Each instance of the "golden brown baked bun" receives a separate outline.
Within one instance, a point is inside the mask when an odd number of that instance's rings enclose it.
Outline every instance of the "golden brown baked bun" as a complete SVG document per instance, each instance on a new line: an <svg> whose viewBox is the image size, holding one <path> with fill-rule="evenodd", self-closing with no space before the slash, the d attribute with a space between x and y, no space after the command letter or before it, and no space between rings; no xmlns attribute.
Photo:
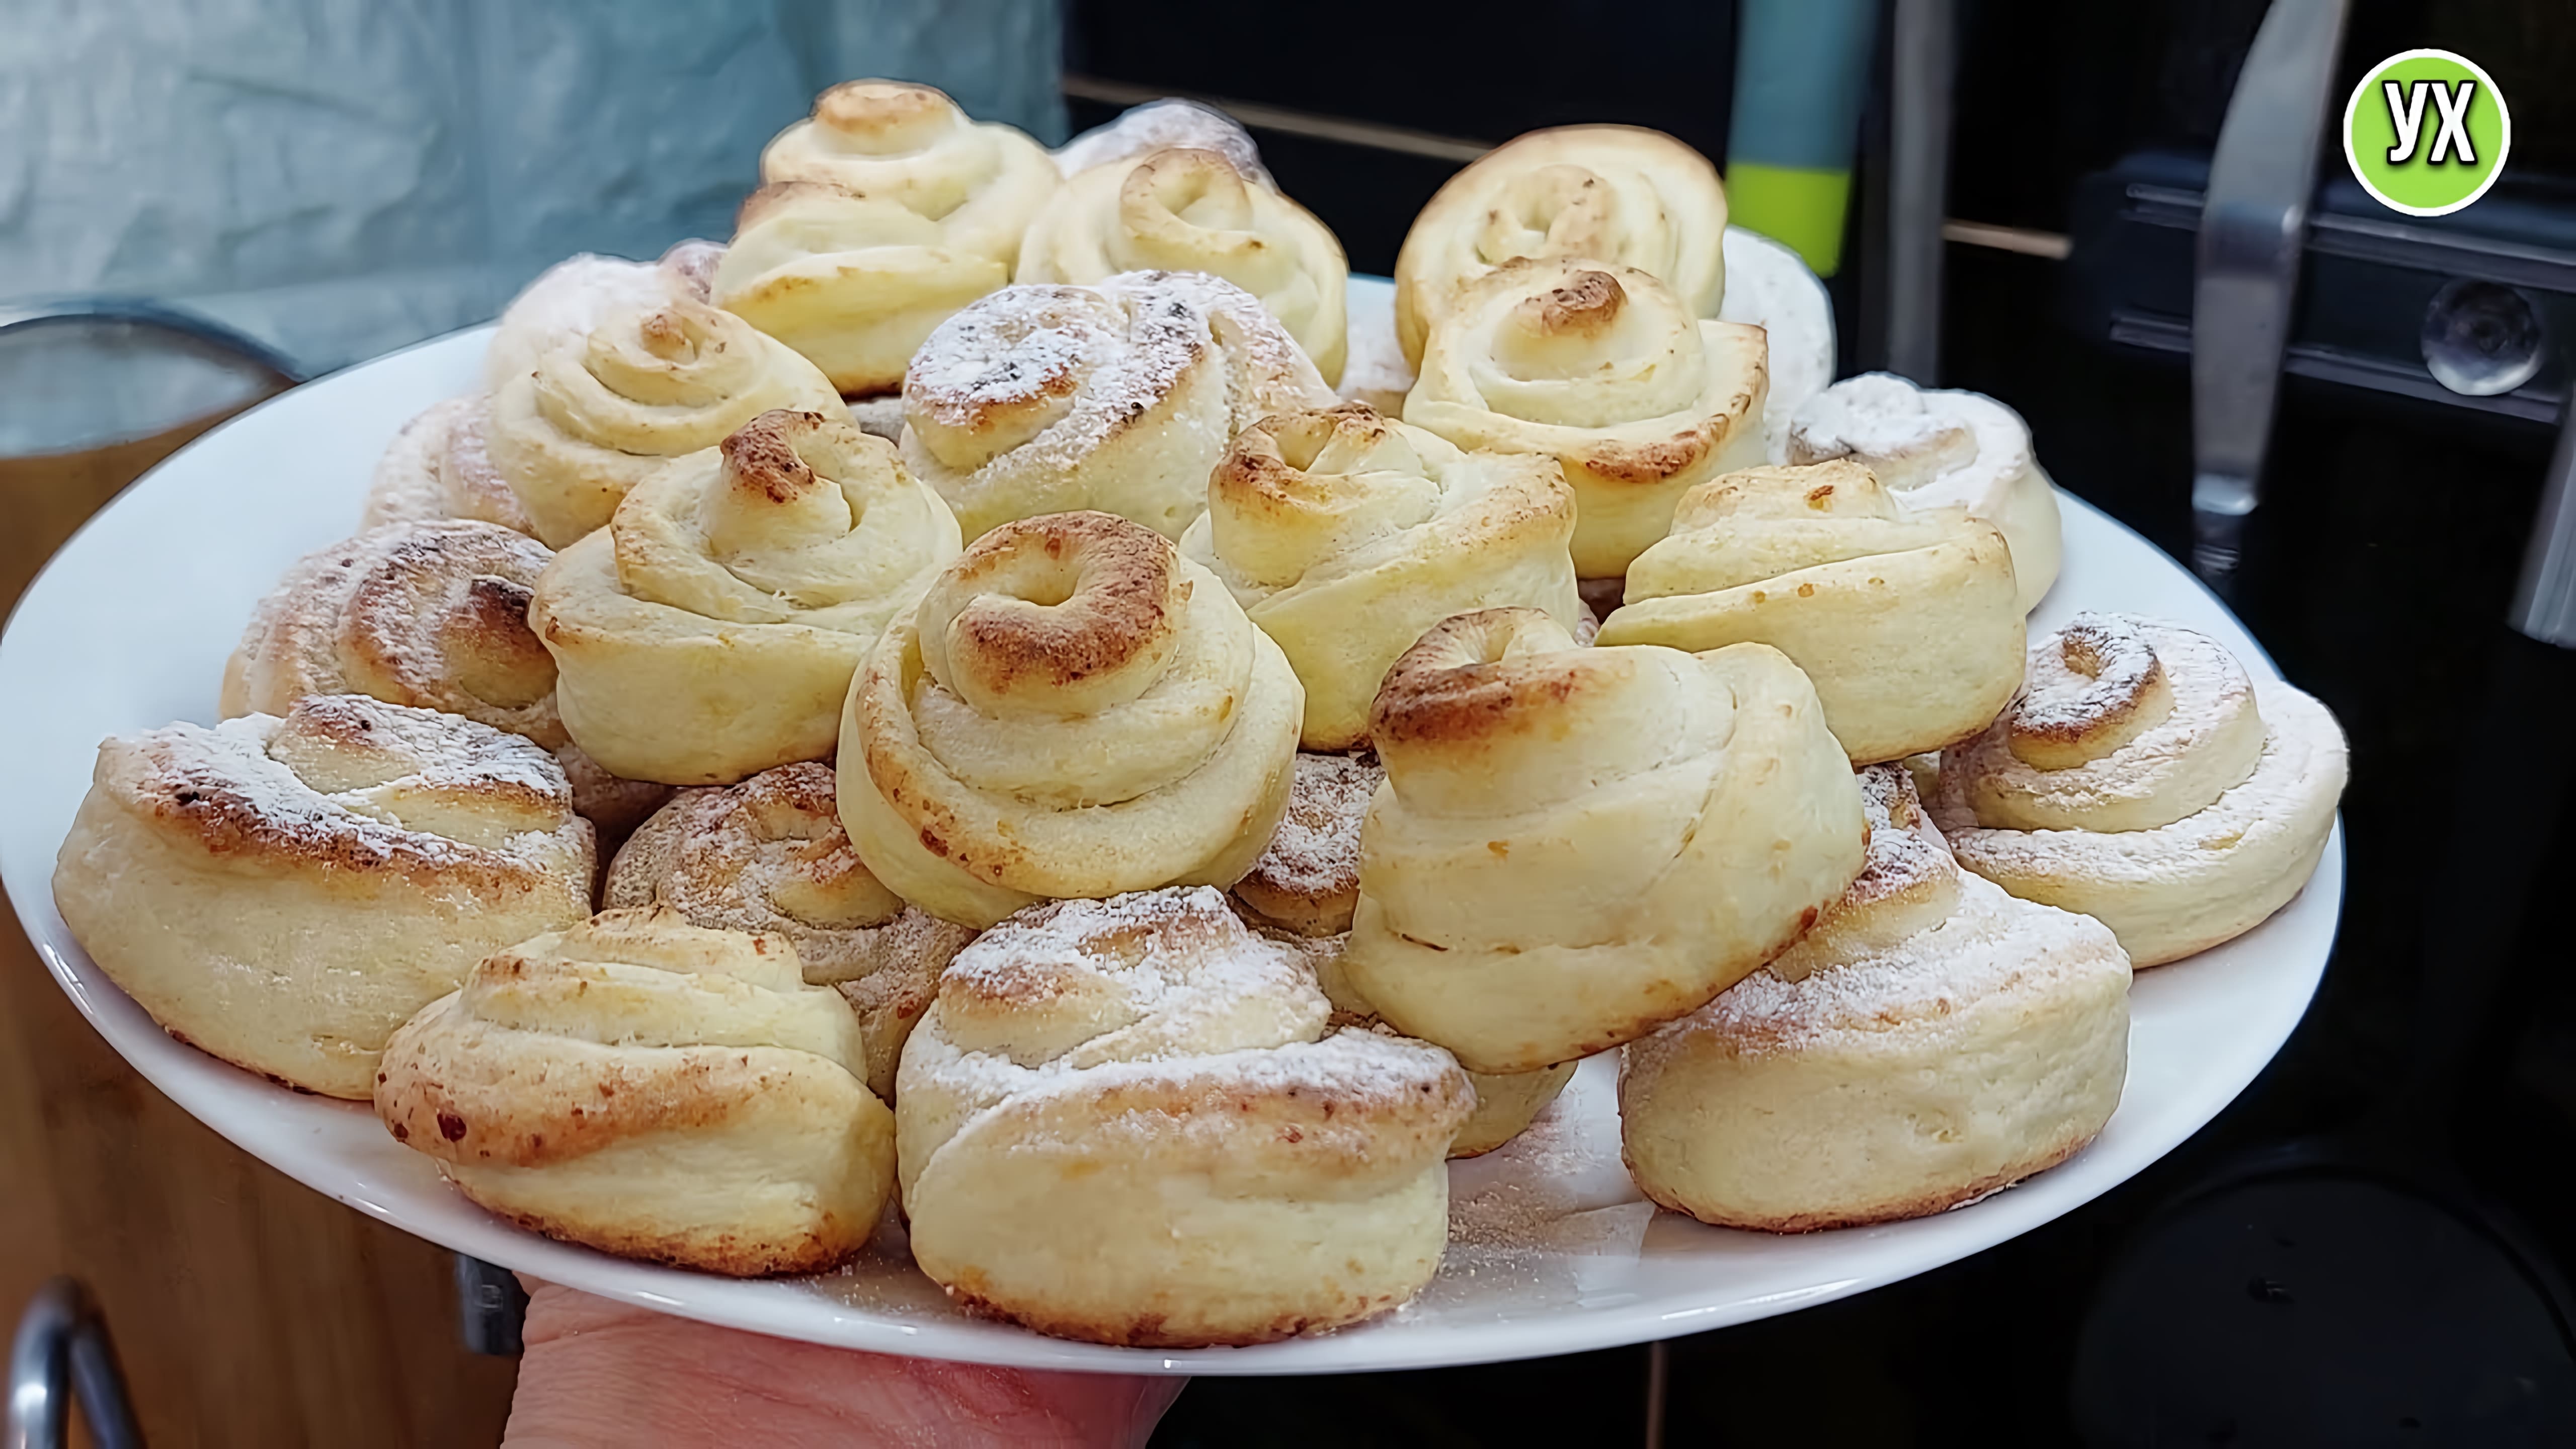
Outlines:
<svg viewBox="0 0 2576 1449"><path fill-rule="evenodd" d="M907 900L946 919L982 928L1044 897L1099 897L1169 884L1231 884L1248 870L1270 841L1289 795L1303 692L1281 651L1250 622L1216 579L1149 530L1103 513L1073 513L1022 520L988 533L936 579L915 615L889 625L850 692L839 757L840 812L861 858L877 878Z"/></svg>
<svg viewBox="0 0 2576 1449"><path fill-rule="evenodd" d="M583 253L556 264L534 278L502 312L486 354L485 387L496 391L513 378L533 370L544 353L587 336L619 310L653 311L674 300L707 301L709 278L722 247L694 238L676 244L656 262L647 263Z"/></svg>
<svg viewBox="0 0 2576 1449"><path fill-rule="evenodd" d="M1804 467L1760 467L1720 477L1683 495L1670 535L1641 554L1627 571L1626 603L1601 626L1602 644L1654 643L1697 652L1752 641L1778 647L1809 676L1833 731L1856 763L1892 760L1954 744L1984 729L2021 685L2025 640L2008 547L1995 527L1952 510L1915 514L1896 501L1865 468L1842 461Z"/></svg>
<svg viewBox="0 0 2576 1449"><path fill-rule="evenodd" d="M505 381L494 393L488 443L491 461L522 503L538 537L559 550L606 523L625 492L670 459L709 449L761 412L791 407L844 416L838 393L811 363L740 317L694 301L680 300L650 311L614 310L591 332L564 341L542 354L532 368Z"/></svg>
<svg viewBox="0 0 2576 1449"><path fill-rule="evenodd" d="M1506 1075L1539 1069L1619 1045L1700 1006L1791 943L1859 872L1865 831L1857 785L1806 678L1778 651L1749 643L1698 656L1653 646L1578 647L1563 626L1533 609L1497 609L1461 616L1432 629L1391 670L1374 709L1371 732L1389 775L1362 828L1361 894L1345 964L1357 989L1396 1027L1450 1048L1470 1070Z"/></svg>
<svg viewBox="0 0 2576 1449"><path fill-rule="evenodd" d="M423 1005L452 990L484 953L586 915L596 853L591 825L574 814L562 769L537 745L468 719L348 694L300 699L280 718L256 714L209 729L189 724L108 739L57 862L53 894L67 924L98 966L175 1037L252 1071L322 1095L366 1100L388 1035Z"/></svg>
<svg viewBox="0 0 2576 1449"><path fill-rule="evenodd" d="M931 577L960 549L955 521L937 495L907 474L891 446L834 416L778 410L755 418L716 447L674 461L633 488L608 527L565 549L538 580L529 619L560 669L556 696L572 738L619 776L683 785L729 783L769 767L833 754L841 703L859 662L889 620L910 609Z"/></svg>
<svg viewBox="0 0 2576 1449"><path fill-rule="evenodd" d="M674 911L616 910L489 955L455 992L422 1011L393 1036L374 1092L377 1114L397 1140L430 1156L469 1199L529 1229L605 1251L735 1276L822 1271L854 1254L872 1234L893 1188L893 1116L862 1082L867 1065L858 1021L837 992L803 982L794 947L779 937L697 928Z"/></svg>
<svg viewBox="0 0 2576 1449"><path fill-rule="evenodd" d="M774 935L794 945L807 983L838 988L858 1015L867 1052L865 1077L871 1093L890 1101L902 1044L930 1000L938 973L974 933L911 908L867 873L838 819L833 768L827 764L803 762L766 771L730 788L685 790L635 832L609 867L601 898L608 909L666 906L700 927Z"/></svg>
<svg viewBox="0 0 2576 1449"><path fill-rule="evenodd" d="M859 193L826 181L774 182L753 193L740 210L735 238L713 280L713 300L809 358L845 394L882 394L899 388L912 355L937 324L964 305L1007 284L1012 278L1011 252L980 250L951 239L942 220L915 211L898 200Z"/></svg>
<svg viewBox="0 0 2576 1449"><path fill-rule="evenodd" d="M2017 896L2089 915L2110 926L2139 970L2179 959L2249 931L2297 896L2322 855L2347 776L2347 749L2341 729L2325 705L2285 682L2252 679L2226 648L2192 630L2128 615L2086 613L2030 649L2026 690L1985 733L1943 754L1932 810L1960 863Z"/></svg>
<svg viewBox="0 0 2576 1449"><path fill-rule="evenodd" d="M396 704L457 714L526 738L553 752L567 774L575 810L596 825L605 850L669 798L669 787L616 778L572 743L556 710L556 666L526 619L533 586L554 555L534 539L496 525L458 519L389 524L310 555L295 565L258 607L225 671L218 707L225 719L250 714L284 715L297 700L314 695L357 693Z"/></svg>
<svg viewBox="0 0 2576 1449"><path fill-rule="evenodd" d="M1335 398L1297 344L1253 296L1223 280L1199 274L1147 272L1111 277L1094 286L1014 286L978 301L941 324L916 355L905 385L903 451L909 466L950 501L969 541L1013 519L1080 509L1110 511L1176 540L1206 506L1208 475L1235 434L1269 414L1330 405Z"/></svg>
<svg viewBox="0 0 2576 1449"><path fill-rule="evenodd" d="M1584 125L1533 131L1489 152L1450 179L1417 216L1402 245L1395 268L1397 333L1407 360L1420 365L1431 332L1461 291L1493 269L1517 259L1584 260L1652 273L1670 289L1691 318L1715 316L1726 285L1722 242L1729 215L1722 183L1708 159L1668 134L1620 125Z"/></svg>
<svg viewBox="0 0 2576 1449"><path fill-rule="evenodd" d="M931 86L865 78L835 85L818 96L809 118L787 127L764 148L759 166L764 183L819 180L938 221L947 246L961 253L991 257L1009 266L1030 219L1061 183L1054 162L1033 139L1006 124L974 122L949 96Z"/></svg>
<svg viewBox="0 0 2576 1449"><path fill-rule="evenodd" d="M1216 890L1200 887L1040 905L1002 922L957 956L906 1049L897 1104L903 1192L916 1262L961 1305L1058 1336L1137 1346L1183 1347L1260 1342L1355 1322L1402 1304L1432 1278L1446 1243L1445 1153L1471 1105L1466 1080L1446 1052L1389 1034L1329 1027L1330 1004L1292 953L1239 923Z"/></svg>
<svg viewBox="0 0 2576 1449"><path fill-rule="evenodd" d="M1159 269L1213 274L1256 296L1305 351L1328 385L1339 382L1346 354L1345 294L1349 268L1339 240L1321 221L1218 150L1179 147L1099 164L1072 176L1031 222L1021 244L1017 281L1093 284L1120 273Z"/></svg>
<svg viewBox="0 0 2576 1449"><path fill-rule="evenodd" d="M1860 772L1872 828L1866 870L1797 944L1702 1009L1626 1047L1619 1093L1625 1158L1642 1191L1659 1204L1720 1226L1797 1233L1926 1215L1978 1198L2062 1162L2096 1137L2117 1107L2126 1073L2130 966L2108 929L2089 918L2017 900L1957 866L1922 810L1903 766L1884 764Z"/></svg>
<svg viewBox="0 0 2576 1449"><path fill-rule="evenodd" d="M1790 421L1786 461L1803 464L1846 458L1866 466L1892 494L1917 511L1954 506L1999 528L2012 551L2018 605L2026 615L2043 597L2058 574L2062 552L2059 512L2052 483L2037 463L2028 426L2014 411L1993 399L1967 391L1926 390L1893 374L1871 373L1841 380L1799 405Z"/></svg>
<svg viewBox="0 0 2576 1449"><path fill-rule="evenodd" d="M1301 745L1312 751L1344 750L1365 742L1369 707L1388 666L1432 625L1453 614L1509 604L1542 609L1570 629L1582 615L1568 543L1576 531L1575 500L1553 460L1525 455L1464 454L1429 432L1381 417L1361 403L1275 416L1240 433L1209 478L1207 511L1181 539L1182 552L1221 578L1257 624L1282 647L1307 691Z"/></svg>
<svg viewBox="0 0 2576 1449"><path fill-rule="evenodd" d="M1272 839L1250 871L1233 884L1232 895L1254 923L1306 938L1338 936L1349 931L1358 901L1359 836L1362 820L1386 773L1372 751L1352 755L1304 753L1297 755L1288 806Z"/></svg>
<svg viewBox="0 0 2576 1449"><path fill-rule="evenodd" d="M1766 461L1762 422L1768 385L1766 339L1760 327L1704 320L1653 275L1594 262L1520 260L1495 269L1463 289L1434 330L1403 417L1467 450L1540 455L1557 459L1576 495L1579 519L1572 547L1577 574L1586 578L1616 576L1669 529L1678 498L1700 481Z"/></svg>
<svg viewBox="0 0 2576 1449"><path fill-rule="evenodd" d="M1196 101L1168 97L1131 107L1112 120L1081 133L1051 153L1061 173L1068 178L1095 167L1135 159L1164 149L1185 148L1218 152L1239 173L1263 187L1277 188L1250 133L1226 114Z"/></svg>
<svg viewBox="0 0 2576 1449"><path fill-rule="evenodd" d="M450 519L480 520L532 535L535 527L509 485L490 460L487 437L490 420L490 397L480 393L436 403L404 425L375 467L358 528L363 533L390 523Z"/></svg>

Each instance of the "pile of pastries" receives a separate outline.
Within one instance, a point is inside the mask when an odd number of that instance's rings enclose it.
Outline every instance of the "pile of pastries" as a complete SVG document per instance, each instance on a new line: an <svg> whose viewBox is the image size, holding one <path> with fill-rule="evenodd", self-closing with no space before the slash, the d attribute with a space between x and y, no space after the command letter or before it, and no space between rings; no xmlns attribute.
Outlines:
<svg viewBox="0 0 2576 1449"><path fill-rule="evenodd" d="M1464 169L1404 241L1391 313L1347 309L1343 251L1223 116L1178 102L1146 107L1054 154L918 85L857 81L772 142L729 244L687 243L653 264L580 257L544 275L503 316L480 388L425 412L390 442L352 538L297 563L258 608L222 678L222 720L110 738L56 868L59 909L97 964L177 1038L298 1089L362 1102L476 1203L546 1235L720 1274L810 1273L848 1260L899 1206L913 1259L960 1304L1055 1335L1160 1347L1254 1342L1363 1320L1422 1289L1446 1243L1447 1159L1492 1150L1529 1126L1587 1056L1617 1052L1624 1155L1642 1193L1709 1224L1790 1233L1939 1212L2061 1163L2104 1128L2125 1078L2130 974L2242 934L2292 898L2321 855L2345 776L2345 743L2325 708L2181 626L2107 613L2025 637L2060 562L2056 500L2018 417L1988 398L1830 372L1831 324L1761 239L1730 235L1716 170L1669 136L1597 125L1527 135Z"/></svg>

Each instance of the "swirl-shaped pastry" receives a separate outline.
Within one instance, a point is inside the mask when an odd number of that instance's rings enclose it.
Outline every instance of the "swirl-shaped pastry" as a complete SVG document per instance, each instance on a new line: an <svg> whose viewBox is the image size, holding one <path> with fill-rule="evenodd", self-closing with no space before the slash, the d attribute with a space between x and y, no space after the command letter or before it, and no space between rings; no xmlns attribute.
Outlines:
<svg viewBox="0 0 2576 1449"><path fill-rule="evenodd" d="M1720 1226L1795 1233L1925 1215L1972 1200L2062 1162L2096 1137L2117 1106L2125 1080L2130 966L2108 928L2086 917L2015 899L1979 877L1962 874L1922 810L1903 765L1861 771L1871 830L1865 871L1801 941L1700 1010L1626 1047L1619 1087L1624 1156L1642 1191L1659 1204Z"/></svg>
<svg viewBox="0 0 2576 1449"><path fill-rule="evenodd" d="M1150 272L1110 277L1095 287L1015 286L983 298L942 323L915 357L904 387L905 461L950 502L969 540L1013 519L1092 508L1118 514L1176 540L1206 507L1208 475L1235 434L1269 414L1329 406L1336 400L1302 350L1252 295L1220 279L1198 274Z"/></svg>
<svg viewBox="0 0 2576 1449"><path fill-rule="evenodd" d="M366 1100L386 1038L414 1012L452 989L483 954L586 915L596 854L592 826L574 814L562 769L537 745L465 718L348 695L302 698L281 718L256 714L209 729L185 723L103 742L90 789L58 854L53 893L66 923L100 968L175 1037L242 1067L322 1095Z"/></svg>
<svg viewBox="0 0 2576 1449"><path fill-rule="evenodd" d="M832 755L840 705L859 663L889 620L912 605L931 576L961 547L955 521L937 495L906 474L891 445L821 413L763 413L714 448L677 460L635 487L608 526L565 549L539 579L528 618L559 666L557 700L571 737L616 775L675 784L727 784L779 764Z"/></svg>
<svg viewBox="0 0 2576 1449"><path fill-rule="evenodd" d="M1580 1063L1571 1061L1529 1072L1503 1075L1466 1071L1475 1104L1448 1149L1452 1160L1478 1157L1507 1143L1527 1129L1539 1113L1558 1098ZM1352 981L1344 964L1347 934L1318 937L1280 933L1255 920L1255 927L1292 948L1307 965L1333 1007L1333 1026L1391 1031ZM1351 873L1355 897L1356 869Z"/></svg>
<svg viewBox="0 0 2576 1449"><path fill-rule="evenodd" d="M513 378L533 370L543 354L587 336L618 310L653 311L675 300L707 301L710 276L722 248L715 243L693 239L677 243L656 262L644 263L583 253L553 265L530 282L502 312L486 353L485 386L496 391Z"/></svg>
<svg viewBox="0 0 2576 1449"><path fill-rule="evenodd" d="M1110 121L1073 137L1051 154L1062 174L1068 178L1090 169L1168 149L1185 148L1217 152L1239 175L1274 190L1277 184L1265 168L1252 134L1228 115L1199 102L1169 97L1133 106Z"/></svg>
<svg viewBox="0 0 2576 1449"><path fill-rule="evenodd" d="M1698 656L1653 646L1581 648L1557 622L1532 609L1498 609L1457 617L1435 627L1390 670L1373 712L1372 734L1389 775L1362 828L1360 899L1345 964L1358 991L1398 1028L1449 1047L1470 1070L1500 1074L1534 1071L1621 1044L1702 1005L1794 940L1859 872L1865 828L1854 776L1804 676L1775 649L1749 643Z"/></svg>
<svg viewBox="0 0 2576 1449"><path fill-rule="evenodd" d="M511 487L491 461L487 439L491 413L488 395L478 394L437 402L405 424L375 467L359 524L361 533L396 522L454 519L477 520L532 534L535 528Z"/></svg>
<svg viewBox="0 0 2576 1449"><path fill-rule="evenodd" d="M1365 741L1370 704L1387 669L1430 626L1456 613L1513 605L1542 609L1570 630L1584 616L1568 546L1577 526L1575 500L1553 460L1525 455L1464 454L1434 434L1380 417L1363 403L1269 418L1239 434L1208 480L1208 512L1182 537L1182 552L1220 577L1257 624L1280 645L1307 691L1301 745L1315 751L1344 750Z"/></svg>
<svg viewBox="0 0 2576 1449"><path fill-rule="evenodd" d="M553 752L567 774L575 809L597 826L603 849L623 837L670 796L668 787L614 777L572 743L557 711L555 664L527 621L533 586L555 555L534 539L497 525L460 519L391 524L305 557L262 599L226 667L219 702L221 715L284 714L297 700L314 695L360 693L391 703L457 714L524 737Z"/></svg>
<svg viewBox="0 0 2576 1449"><path fill-rule="evenodd" d="M2140 970L2187 956L2249 931L2294 898L2321 857L2347 775L2347 749L2340 727L2323 704L2284 682L2253 679L2221 645L2191 630L2129 616L2087 613L2030 648L2027 689L1986 732L1942 755L1933 812L1960 863L2016 895L2094 917L2109 926Z"/></svg>
<svg viewBox="0 0 2576 1449"><path fill-rule="evenodd" d="M1301 346L1329 386L1339 381L1347 351L1345 304L1348 264L1338 238L1315 216L1213 150L1178 147L1093 167L1071 178L1032 221L1021 244L1018 281L1093 284L1123 272L1162 269L1213 274L1253 294Z"/></svg>
<svg viewBox="0 0 2576 1449"><path fill-rule="evenodd" d="M469 1199L527 1228L608 1252L738 1276L822 1271L854 1254L873 1232L893 1188L894 1117L863 1083L867 1064L859 1023L839 994L803 981L794 947L780 937L698 928L674 911L616 910L490 955L452 993L405 1024L387 1048L373 1100L393 1137L430 1156Z"/></svg>
<svg viewBox="0 0 2576 1449"><path fill-rule="evenodd" d="M1787 461L1799 465L1846 457L1867 467L1880 482L1915 510L1955 506L1998 527L2011 549L2019 606L2026 615L2046 593L2058 573L2061 558L2060 517L2052 483L2036 462L2029 429L2015 412L1993 399L1972 392L1925 390L1893 374L1871 373L1838 381L1797 407L1787 438Z"/></svg>
<svg viewBox="0 0 2576 1449"><path fill-rule="evenodd" d="M1011 254L996 255L952 243L942 220L913 211L896 200L861 194L827 182L795 181L765 185L744 202L737 219L737 233L713 279L713 300L806 356L846 395L889 393L900 386L911 356L939 323L964 305L1007 284L1012 278Z"/></svg>
<svg viewBox="0 0 2576 1449"><path fill-rule="evenodd" d="M1696 652L1755 641L1780 649L1807 674L1824 706L1827 723L1857 764L1940 749L1980 732L2011 699L2021 683L2025 637L2008 548L1994 526L1951 510L1917 515L1901 507L1866 469L1847 461L1802 467L1760 467L1722 477L1686 493L1676 511L1673 533L1641 554L1627 572L1626 603L1602 624L1601 644L1654 643Z"/></svg>
<svg viewBox="0 0 2576 1449"><path fill-rule="evenodd" d="M534 539L494 524L466 520L392 524L304 557L259 604L224 672L219 704L222 715L282 714L297 700L316 694L363 694L392 703L458 714L555 749L568 742L554 704L555 666L525 622L532 585L554 555Z"/></svg>
<svg viewBox="0 0 2576 1449"><path fill-rule="evenodd" d="M1238 906L1260 927L1304 938L1336 937L1349 931L1358 901L1359 841L1362 820L1386 772L1372 752L1353 754L1298 754L1288 804L1275 834L1253 867L1231 887Z"/></svg>
<svg viewBox="0 0 2576 1449"><path fill-rule="evenodd" d="M1651 274L1591 262L1522 260L1497 268L1466 288L1435 330L1403 418L1469 450L1543 455L1558 459L1577 497L1579 521L1571 549L1578 574L1585 578L1615 577L1668 530L1680 495L1701 481L1766 460L1762 423L1768 386L1765 335L1759 327L1700 319Z"/></svg>
<svg viewBox="0 0 2576 1449"><path fill-rule="evenodd" d="M1012 265L1028 222L1061 184L1061 175L1046 151L1027 135L1005 124L974 122L948 95L930 86L864 78L833 86L818 97L809 118L784 129L763 150L759 168L763 182L822 181L937 221L948 248Z"/></svg>
<svg viewBox="0 0 2576 1449"><path fill-rule="evenodd" d="M667 906L701 927L775 935L794 945L807 982L837 987L858 1014L867 1051L865 1079L875 1096L891 1100L902 1043L928 1004L940 970L975 933L909 907L866 871L838 819L833 768L822 763L802 762L763 772L731 788L685 790L635 832L608 869L601 898L608 909Z"/></svg>
<svg viewBox="0 0 2576 1449"><path fill-rule="evenodd" d="M1043 904L1001 923L956 957L905 1052L898 1099L900 1169L915 1261L959 1303L1057 1336L1165 1348L1250 1343L1352 1323L1405 1302L1433 1276L1445 1247L1447 1184L1442 1158L1471 1105L1466 1079L1446 1052L1389 1034L1329 1027L1330 1005L1295 955L1245 928L1211 888Z"/></svg>
<svg viewBox="0 0 2576 1449"><path fill-rule="evenodd" d="M487 442L492 463L517 496L540 539L558 550L605 524L629 489L670 459L712 448L749 420L771 409L802 408L837 417L847 416L836 390L810 362L740 317L694 301L675 301L652 311L613 311L595 330L557 346L495 390Z"/></svg>
<svg viewBox="0 0 2576 1449"><path fill-rule="evenodd" d="M1690 317L1714 316L1725 289L1726 198L1716 168L1695 149L1661 132L1617 125L1583 125L1533 131L1489 152L1452 177L1417 215L1399 251L1395 270L1397 335L1408 361L1421 366L1431 333L1462 291L1492 270L1518 259L1585 260L1648 272L1666 284Z"/></svg>
<svg viewBox="0 0 2576 1449"><path fill-rule="evenodd" d="M1043 897L1098 897L1170 884L1232 884L1268 844L1289 798L1303 694L1292 668L1213 576L1150 531L1102 513L1024 519L985 536L937 579L914 616L889 625L850 692L839 760L840 812L863 862L900 896L941 917L982 928Z"/></svg>

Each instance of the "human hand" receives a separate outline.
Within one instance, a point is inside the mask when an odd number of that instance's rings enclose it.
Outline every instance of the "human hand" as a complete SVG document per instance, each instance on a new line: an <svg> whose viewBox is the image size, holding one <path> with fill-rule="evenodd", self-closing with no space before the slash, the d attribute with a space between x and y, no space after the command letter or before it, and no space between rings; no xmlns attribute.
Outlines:
<svg viewBox="0 0 2576 1449"><path fill-rule="evenodd" d="M770 1449L875 1449L879 1446L1142 1446L1185 1379L1008 1369L859 1352L758 1335L670 1316L531 1280L522 1362L503 1449L686 1449L754 1444Z"/></svg>

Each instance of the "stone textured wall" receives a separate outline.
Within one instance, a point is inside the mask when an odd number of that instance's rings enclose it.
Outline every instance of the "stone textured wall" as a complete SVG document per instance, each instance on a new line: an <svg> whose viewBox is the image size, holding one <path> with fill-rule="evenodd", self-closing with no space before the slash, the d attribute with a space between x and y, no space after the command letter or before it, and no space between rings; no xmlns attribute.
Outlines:
<svg viewBox="0 0 2576 1449"><path fill-rule="evenodd" d="M489 316L535 270L576 250L649 257L685 235L724 236L765 140L837 79L878 74L938 83L975 114L1061 140L1059 0L11 0L12 19L0 31L0 302L88 291L126 293L192 305L256 333L318 372Z"/></svg>

